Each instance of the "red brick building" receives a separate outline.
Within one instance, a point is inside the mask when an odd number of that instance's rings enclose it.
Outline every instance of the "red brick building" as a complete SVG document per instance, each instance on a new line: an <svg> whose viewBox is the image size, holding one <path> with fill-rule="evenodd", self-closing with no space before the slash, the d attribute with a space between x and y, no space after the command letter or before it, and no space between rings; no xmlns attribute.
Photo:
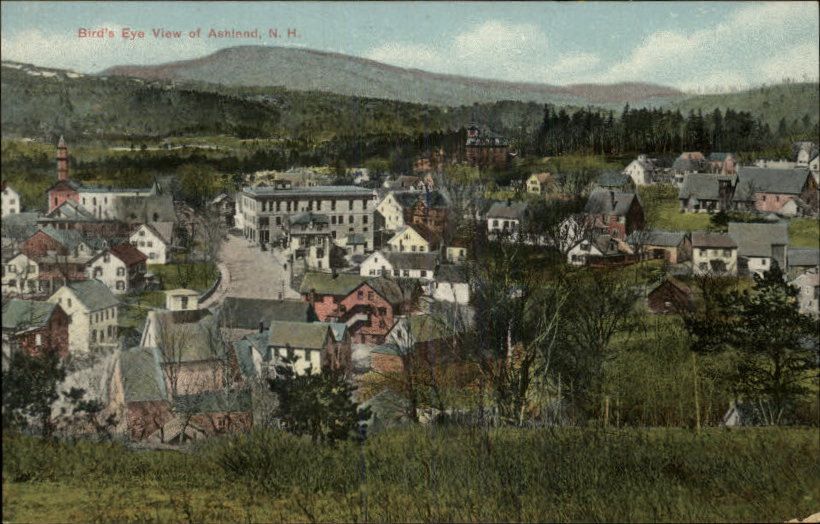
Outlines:
<svg viewBox="0 0 820 524"><path fill-rule="evenodd" d="M609 191L603 190L594 192L589 197L584 212L592 227L597 232L607 234L619 240L625 240L633 231L643 229L645 224L644 210L636 194L629 192Z"/></svg>
<svg viewBox="0 0 820 524"><path fill-rule="evenodd" d="M48 198L48 211L50 212L67 200L71 200L78 203L79 199L78 189L80 185L69 179L69 156L68 149L63 137L61 136L58 143L57 150L57 182L47 190Z"/></svg>
<svg viewBox="0 0 820 524"><path fill-rule="evenodd" d="M3 306L2 313L2 333L4 345L9 344L12 348L25 351L34 356L46 353L55 353L63 357L68 356L68 316L59 305L47 302L12 299Z"/></svg>
<svg viewBox="0 0 820 524"><path fill-rule="evenodd" d="M406 291L401 288L396 281L379 277L370 278L357 275L345 274L307 273L300 289L304 299L311 303L320 321L342 323L347 324L352 343L380 344L384 342L386 335L394 325L396 315L413 309L417 290Z"/></svg>
<svg viewBox="0 0 820 524"><path fill-rule="evenodd" d="M480 167L489 167L502 168L507 166L510 153L509 145L505 138L489 131L482 131L477 125L470 125L467 129L466 154L467 163L473 166Z"/></svg>
<svg viewBox="0 0 820 524"><path fill-rule="evenodd" d="M420 224L425 226L432 231L440 235L444 232L447 222L449 204L444 196L438 191L421 192L415 203L410 207L404 208L404 220L405 224Z"/></svg>

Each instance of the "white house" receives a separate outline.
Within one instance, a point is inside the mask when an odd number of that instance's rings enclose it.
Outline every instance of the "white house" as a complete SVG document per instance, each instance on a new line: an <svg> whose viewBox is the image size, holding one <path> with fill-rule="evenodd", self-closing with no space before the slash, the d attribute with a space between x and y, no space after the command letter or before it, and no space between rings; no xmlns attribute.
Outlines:
<svg viewBox="0 0 820 524"><path fill-rule="evenodd" d="M388 276L419 279L428 281L434 279L437 263L437 255L433 253L424 253L376 252L365 258L360 267L360 275L365 276Z"/></svg>
<svg viewBox="0 0 820 524"><path fill-rule="evenodd" d="M388 242L391 250L398 253L408 252L412 253L419 252L430 252L438 247L433 239L425 237L422 233L424 232L423 227L407 226L402 226Z"/></svg>
<svg viewBox="0 0 820 524"><path fill-rule="evenodd" d="M644 154L640 155L627 166L624 170L624 174L627 174L633 181L636 186L650 185L654 182L655 168L653 162Z"/></svg>
<svg viewBox="0 0 820 524"><path fill-rule="evenodd" d="M504 232L515 236L520 229L527 207L526 202L497 202L492 205L486 214L488 234L493 235Z"/></svg>
<svg viewBox="0 0 820 524"><path fill-rule="evenodd" d="M820 275L817 268L812 268L791 281L791 285L798 288L799 292L797 299L799 304L800 312L804 314L816 316L820 313L818 310L818 301L820 301Z"/></svg>
<svg viewBox="0 0 820 524"><path fill-rule="evenodd" d="M22 295L35 294L39 289L39 266L36 260L30 258L22 253L18 253L6 262L3 269L2 288L2 295Z"/></svg>
<svg viewBox="0 0 820 524"><path fill-rule="evenodd" d="M435 282L431 282L432 290L432 296L435 301L454 302L458 304L465 305L469 303L470 295L469 284L464 270L461 266L449 265L440 265L437 271Z"/></svg>
<svg viewBox="0 0 820 524"><path fill-rule="evenodd" d="M166 308L170 311L175 311L194 310L199 308L199 299L200 293L196 291L188 289L180 288L166 291Z"/></svg>
<svg viewBox="0 0 820 524"><path fill-rule="evenodd" d="M765 223L733 223L728 225L728 234L738 247L737 251L739 264L738 272L742 274L757 274L762 276L764 272L769 271L776 262L783 271L787 268L787 254L789 239L787 222Z"/></svg>
<svg viewBox="0 0 820 524"><path fill-rule="evenodd" d="M405 225L404 218L404 207L409 199L415 201L418 197L418 193L412 193L392 191L379 202L375 209L384 217L384 228L388 231L396 231Z"/></svg>
<svg viewBox="0 0 820 524"><path fill-rule="evenodd" d="M119 302L103 282L96 280L84 280L70 283L57 290L47 301L59 304L69 317L69 351L73 353L85 353L95 348L116 346L118 342L117 334Z"/></svg>
<svg viewBox="0 0 820 524"><path fill-rule="evenodd" d="M709 274L732 275L737 275L738 246L728 234L710 233L696 230L692 235L692 256L693 272L697 275Z"/></svg>
<svg viewBox="0 0 820 524"><path fill-rule="evenodd" d="M2 192L0 202L0 216L5 217L11 214L16 214L21 212L21 203L20 194L10 186L3 182L2 185Z"/></svg>
<svg viewBox="0 0 820 524"><path fill-rule="evenodd" d="M166 264L170 258L170 252L173 229L173 224L168 222L158 222L151 224L144 224L134 231L129 238L130 243L146 256L148 265L162 264Z"/></svg>
<svg viewBox="0 0 820 524"><path fill-rule="evenodd" d="M448 264L460 264L465 262L467 258L467 242L457 239L445 248L445 257Z"/></svg>
<svg viewBox="0 0 820 524"><path fill-rule="evenodd" d="M104 283L113 293L120 294L126 293L140 287L144 282L144 276L146 272L146 263L147 257L135 247L129 244L119 244L99 253L89 260L86 266L86 276L90 279L96 279Z"/></svg>
<svg viewBox="0 0 820 524"><path fill-rule="evenodd" d="M120 188L89 186L80 186L78 193L79 203L96 217L102 219L113 219L118 218L118 213L117 209L120 200L126 197L152 197L157 195L159 190L156 183L148 188Z"/></svg>
<svg viewBox="0 0 820 524"><path fill-rule="evenodd" d="M590 240L582 240L567 252L567 262L572 265L579 266L585 265L590 256L603 256L604 252L598 247L596 243Z"/></svg>

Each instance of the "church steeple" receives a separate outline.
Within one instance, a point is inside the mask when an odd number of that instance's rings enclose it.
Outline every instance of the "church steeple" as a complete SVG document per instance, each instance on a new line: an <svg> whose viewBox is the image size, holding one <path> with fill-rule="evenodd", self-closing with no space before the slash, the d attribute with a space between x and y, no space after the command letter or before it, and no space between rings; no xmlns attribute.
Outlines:
<svg viewBox="0 0 820 524"><path fill-rule="evenodd" d="M57 170L58 180L69 180L68 149L63 136L61 136L57 146Z"/></svg>

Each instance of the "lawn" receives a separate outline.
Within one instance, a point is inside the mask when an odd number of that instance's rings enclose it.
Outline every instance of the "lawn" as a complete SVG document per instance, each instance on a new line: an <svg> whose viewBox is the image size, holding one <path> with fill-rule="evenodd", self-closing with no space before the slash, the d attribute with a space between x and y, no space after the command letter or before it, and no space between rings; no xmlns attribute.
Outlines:
<svg viewBox="0 0 820 524"><path fill-rule="evenodd" d="M567 428L472 430L463 427L417 427L394 428L369 437L364 447L352 442L331 446L264 429L239 437L215 439L186 453L163 451L130 451L119 445L83 442L50 444L34 439L3 435L3 513L5 522L237 522L367 522L636 521L783 521L812 514L820 507L820 477L816 429L707 429L699 436L687 429L593 429Z"/></svg>
<svg viewBox="0 0 820 524"><path fill-rule="evenodd" d="M790 220L789 229L789 237L791 247L817 248L820 243L820 224L817 219L811 218L799 218Z"/></svg>
<svg viewBox="0 0 820 524"><path fill-rule="evenodd" d="M657 209L655 216L655 221L652 225L655 229L659 229L673 231L687 231L704 230L708 228L710 216L708 213L680 213L680 203L677 201L659 203Z"/></svg>

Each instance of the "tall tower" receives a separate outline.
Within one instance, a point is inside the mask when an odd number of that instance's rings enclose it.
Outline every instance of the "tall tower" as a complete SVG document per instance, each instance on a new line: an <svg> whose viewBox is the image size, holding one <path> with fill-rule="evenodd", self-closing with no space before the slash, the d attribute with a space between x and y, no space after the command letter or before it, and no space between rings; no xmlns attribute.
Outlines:
<svg viewBox="0 0 820 524"><path fill-rule="evenodd" d="M61 136L58 143L57 150L57 168L58 180L69 180L68 149L63 137Z"/></svg>

